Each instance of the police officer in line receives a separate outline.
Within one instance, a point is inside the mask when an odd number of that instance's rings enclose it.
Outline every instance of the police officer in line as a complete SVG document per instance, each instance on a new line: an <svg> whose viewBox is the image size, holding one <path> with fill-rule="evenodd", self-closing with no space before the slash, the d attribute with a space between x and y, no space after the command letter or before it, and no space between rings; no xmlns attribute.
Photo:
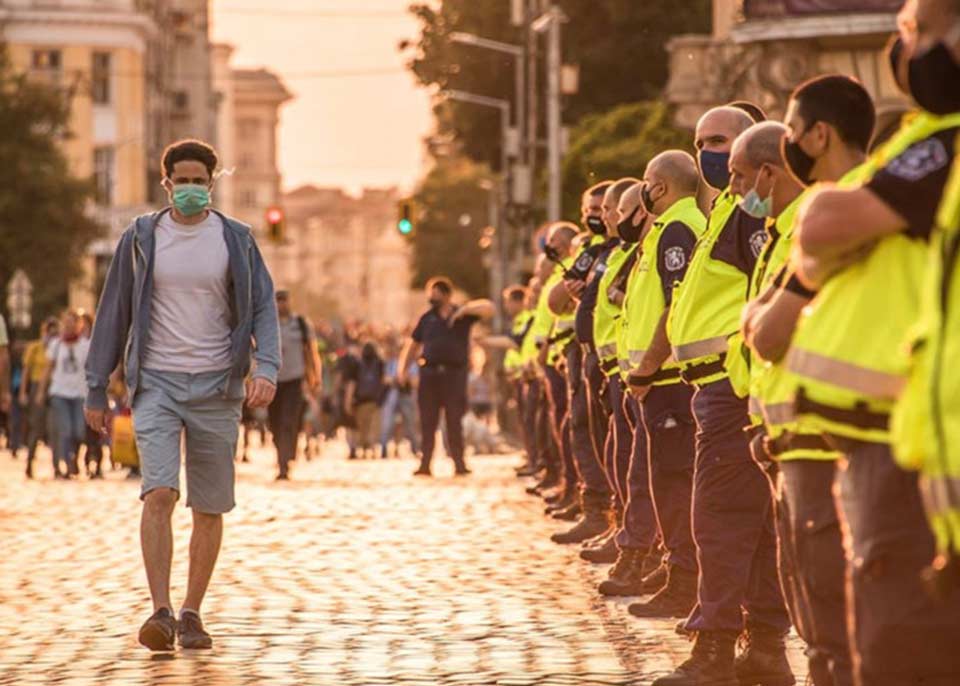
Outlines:
<svg viewBox="0 0 960 686"><path fill-rule="evenodd" d="M903 339L921 317L921 287L928 264L928 246L949 175L960 125L960 111L938 105L960 86L960 81L943 82L956 62L947 42L955 48L959 13L953 0L927 0L906 8L899 43L892 52L892 67L900 83L921 107L933 107L905 121L903 126L872 158L869 179L854 188L826 188L812 194L800 211L797 230L798 251L795 262L803 283L818 293L801 318L785 363L797 377L795 408L804 423L819 428L842 455L838 480L838 505L847 528L848 605L856 681L863 684L955 683L960 673L960 592L939 599L927 593L921 577L936 551L936 541L926 522L924 507L936 509L935 501L923 502L915 473L905 472L895 463L891 448L890 413L911 371ZM936 445L937 425L927 439Z"/></svg>
<svg viewBox="0 0 960 686"><path fill-rule="evenodd" d="M545 301L544 287L558 267L542 253L538 256L535 266L534 278L531 283L531 295L534 313L531 327L521 347L521 357L525 375L529 381L525 403L531 413L535 444L535 475L539 476L537 483L527 488L528 494L541 495L545 490L558 486L561 477L560 452L552 427L551 411L546 380L543 369L539 362L540 351L549 337L553 326L553 318Z"/></svg>
<svg viewBox="0 0 960 686"><path fill-rule="evenodd" d="M419 320L401 354L398 364L397 380L400 385L408 383L407 372L411 360L417 359L421 367L417 398L422 429L423 452L420 466L414 475L429 477L441 409L445 416L448 443L457 476L471 473L464 461L464 447L462 421L467 402L467 377L469 368L470 332L474 323L491 319L494 314L494 306L488 299L472 300L461 306L453 304L453 283L444 277L433 277L426 285L430 308Z"/></svg>
<svg viewBox="0 0 960 686"><path fill-rule="evenodd" d="M656 681L657 686L684 686L698 683L735 681L735 643L746 627L750 648L738 663L741 670L751 671L754 660L785 662L783 638L790 626L777 576L776 545L768 480L751 457L747 433L747 401L734 395L724 364L728 337L738 330L741 310L745 304L748 280L766 237L763 221L742 210L739 198L729 189L729 156L734 139L755 123L741 108L720 107L709 110L698 122L695 141L702 179L718 193L713 203L707 227L683 279L673 295L665 330L684 382L695 387L692 406L697 425L692 525L700 570L697 604L686 623L686 630L698 632L692 656L673 673Z"/></svg>
<svg viewBox="0 0 960 686"><path fill-rule="evenodd" d="M549 305L553 311L566 314L574 313L574 338L566 345L565 356L570 413L570 439L578 479L577 483L570 482L560 498L547 511L558 512L581 505L582 499L609 497L610 491L597 448L598 442L591 429L589 411L588 384L583 375L585 357L592 335L592 312L601 273L607 257L613 246L602 218L601 201L610 181L594 185L583 193L581 201L581 220L587 231L581 237L582 245L574 260L574 267L564 280L553 288L549 296Z"/></svg>
<svg viewBox="0 0 960 686"><path fill-rule="evenodd" d="M591 440L588 405L583 402L581 423L588 431L577 443L580 453L580 460L590 480L585 483L582 494L583 516L571 529L556 534L551 538L555 542L564 544L589 542L593 538L597 548L609 548L609 541L616 530L623 511L622 500L614 495L616 482L604 468L605 458L596 452L598 441ZM586 289L574 273L574 278L567 278L553 289L552 301L559 308L576 309L580 316L580 336L586 339L592 335L592 325L588 329L589 320L581 311L575 299L582 299ZM620 180L607 186L602 196L601 205L603 224L607 227L608 208L612 206L615 210L619 197L630 185L630 181ZM570 352L570 357L580 375L582 384L582 365L579 359L583 351L578 348ZM585 251L580 258L585 263L592 258ZM607 246L607 240L595 244L603 251ZM600 556L609 555L610 550L604 550ZM599 289L599 279L595 284Z"/></svg>
<svg viewBox="0 0 960 686"><path fill-rule="evenodd" d="M695 159L684 151L672 150L657 155L646 167L640 193L640 205L622 214L625 221L646 215L649 228L641 244L641 254L627 287L623 316L623 342L627 367L623 371L632 400L638 404L639 416L635 427L633 456L628 477L629 495L624 525L616 540L621 549L630 547L637 538L634 505L648 499L653 505L666 553L656 580L665 579L649 601L630 605L630 613L642 617L686 617L696 602L698 567L691 531L690 518L694 460L694 422L690 407L692 392L681 380L678 365L669 361L670 349L665 327L675 285L684 279L696 242L706 229L706 219L695 202L699 179ZM620 591L643 591L628 581Z"/></svg>
<svg viewBox="0 0 960 686"><path fill-rule="evenodd" d="M844 75L826 75L801 84L791 95L786 113L787 135L771 135L769 144L781 149L767 165L782 178L782 166L806 189L785 206L782 187L790 188L780 179L769 210L776 222L768 222L769 239L751 277L750 301L744 311L742 329L747 349L738 352L732 340L728 360L748 361L743 376L730 367L731 380L744 378L738 394L750 396L751 419L758 427L753 445L759 461L777 460L780 476L775 500L781 584L794 626L807 644L809 672L815 686L848 686L854 682L845 619L844 568L841 532L832 492L838 455L819 432L806 430L796 422L792 407L793 385L782 362L800 315L813 296L789 272L787 264L794 238L797 210L817 182L855 183L867 167L863 164L875 124L874 104L865 88L856 80ZM756 176L758 158L735 154L731 162L735 177ZM757 197L764 197L766 186L758 184ZM750 192L740 183L741 194Z"/></svg>

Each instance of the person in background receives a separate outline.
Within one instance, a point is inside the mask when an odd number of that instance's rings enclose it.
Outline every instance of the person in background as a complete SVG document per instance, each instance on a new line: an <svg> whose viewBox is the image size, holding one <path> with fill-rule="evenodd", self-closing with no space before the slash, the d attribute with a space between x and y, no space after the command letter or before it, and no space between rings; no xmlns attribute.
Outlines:
<svg viewBox="0 0 960 686"><path fill-rule="evenodd" d="M85 470L89 478L94 479L102 478L102 464L104 441L104 437L90 427L86 425L83 441L85 447L84 460ZM94 318L88 311L80 310L79 314L81 331L81 337L90 340L94 324Z"/></svg>
<svg viewBox="0 0 960 686"><path fill-rule="evenodd" d="M431 307L420 319L400 357L398 379L401 384L407 383L407 367L412 360L422 359L418 396L423 444L423 453L420 466L415 475L430 476L435 439L441 409L445 415L450 451L457 476L471 473L464 461L462 418L466 408L467 372L470 331L474 323L492 318L495 308L489 300L473 300L459 307L453 304L453 286L451 281L443 277L434 277L427 284L426 289Z"/></svg>
<svg viewBox="0 0 960 686"><path fill-rule="evenodd" d="M278 374L277 392L269 408L269 425L277 451L278 469L277 480L287 480L289 476L289 465L296 457L298 439L304 412L306 395L315 391L320 383L321 365L317 351L312 325L301 315L294 313L291 308L289 290L278 289L275 296L280 326L281 338L282 361Z"/></svg>
<svg viewBox="0 0 960 686"><path fill-rule="evenodd" d="M43 383L49 364L46 352L51 342L58 336L59 324L57 319L52 317L42 322L40 330L40 338L29 343L24 351L23 360L23 375L19 391L18 399L26 414L26 423L27 427L25 443L27 450L27 458L25 472L27 479L33 478L33 465L38 445L42 440L50 444L52 435L48 435L48 415L46 403L37 395L43 393Z"/></svg>
<svg viewBox="0 0 960 686"><path fill-rule="evenodd" d="M387 342L387 358L385 364L385 381L387 390L381 412L381 430L380 441L382 450L381 454L385 459L388 455L388 443L394 432L397 414L401 420L403 435L409 441L412 453L416 455L420 450L416 424L416 407L413 395L413 390L419 377L419 367L414 363L409 364L407 372L408 383L402 386L398 380L398 370L400 349L397 339L392 337ZM399 456L399 444L394 445L394 455Z"/></svg>
<svg viewBox="0 0 960 686"><path fill-rule="evenodd" d="M373 454L379 438L380 420L380 406L385 391L384 380L384 364L373 342L368 341L363 346L357 371L353 397L352 414L355 418L357 427L357 448L363 457Z"/></svg>
<svg viewBox="0 0 960 686"><path fill-rule="evenodd" d="M0 415L6 413L10 407L12 398L10 390L10 370L9 339L5 321L1 314L0 316Z"/></svg>
<svg viewBox="0 0 960 686"><path fill-rule="evenodd" d="M52 341L46 351L49 364L34 402L45 403L49 397L49 406L53 416L57 436L54 445L54 478L74 478L79 472L76 462L79 447L85 436L86 428L84 423L83 404L87 391L84 369L90 348L90 339L83 337L81 320L77 312L68 309L61 319L60 337ZM61 463L65 469L61 471Z"/></svg>
<svg viewBox="0 0 960 686"><path fill-rule="evenodd" d="M346 441L349 449L348 458L352 460L357 458L356 447L356 420L352 413L356 380L360 362L359 357L360 351L358 343L352 338L348 338L346 345L335 366L336 375L335 388L335 394L337 425L344 428Z"/></svg>

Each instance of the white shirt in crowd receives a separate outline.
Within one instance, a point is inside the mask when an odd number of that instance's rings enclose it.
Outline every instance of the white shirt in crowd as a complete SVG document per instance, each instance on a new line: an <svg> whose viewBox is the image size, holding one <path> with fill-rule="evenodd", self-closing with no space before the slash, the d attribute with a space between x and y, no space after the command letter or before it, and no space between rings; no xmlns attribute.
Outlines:
<svg viewBox="0 0 960 686"><path fill-rule="evenodd" d="M168 212L160 219L155 230L155 255L151 317L143 367L151 370L195 373L226 370L231 367L229 280L229 259L222 220L211 211L205 220L195 225L178 224Z"/></svg>
<svg viewBox="0 0 960 686"><path fill-rule="evenodd" d="M47 356L52 366L49 395L67 398L85 398L87 391L86 379L84 370L90 346L89 338L82 337L72 343L68 343L59 338L52 340L47 347Z"/></svg>

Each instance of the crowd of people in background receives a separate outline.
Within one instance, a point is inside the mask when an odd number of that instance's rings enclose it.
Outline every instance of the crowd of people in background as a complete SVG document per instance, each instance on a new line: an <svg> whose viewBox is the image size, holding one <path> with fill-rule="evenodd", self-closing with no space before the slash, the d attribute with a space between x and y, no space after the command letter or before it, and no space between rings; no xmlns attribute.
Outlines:
<svg viewBox="0 0 960 686"><path fill-rule="evenodd" d="M287 480L295 460L317 457L330 447L337 455L345 450L347 459L420 457L422 444L419 411L416 399L420 368L417 360L410 360L403 380L398 369L404 338L412 333L412 326L405 329L352 320L338 325L320 319L316 323L291 309L292 293L284 289L277 290L283 357L276 397L267 408L252 410L245 405L240 428L244 438L236 459L247 463L257 440L277 453L277 479ZM0 409L0 434L13 458L23 458L26 477L33 479L38 449L49 448L55 479L102 478L111 464L111 431L104 435L94 432L83 421L82 404L87 392L84 371L94 315L84 310L66 310L58 317L49 317L39 325L39 337L31 341L24 337L7 340L9 402ZM479 337L473 340L469 378L469 410L463 419L468 448L480 453L500 452L510 445L496 421L496 361L482 349ZM109 395L112 416L130 411L122 375L114 375ZM134 478L140 474L136 466L114 463Z"/></svg>

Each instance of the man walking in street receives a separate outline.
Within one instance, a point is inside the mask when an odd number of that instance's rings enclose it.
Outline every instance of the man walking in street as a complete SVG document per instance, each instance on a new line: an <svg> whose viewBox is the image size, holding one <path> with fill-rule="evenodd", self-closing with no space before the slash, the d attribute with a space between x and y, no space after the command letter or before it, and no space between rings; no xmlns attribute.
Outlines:
<svg viewBox="0 0 960 686"><path fill-rule="evenodd" d="M290 293L283 288L276 291L276 302L280 326L282 361L278 374L276 395L269 407L269 426L277 452L278 466L278 480L287 480L289 476L289 464L296 459L297 446L305 402L305 394L316 390L320 381L320 363L312 327L303 316L292 312L290 305Z"/></svg>
<svg viewBox="0 0 960 686"><path fill-rule="evenodd" d="M212 147L194 139L171 144L162 155L161 173L173 206L136 219L122 236L105 280L86 368L88 392L85 408L86 420L95 431L104 431L108 380L122 358L131 403L142 474L141 547L155 613L140 627L139 642L152 650L172 650L176 636L183 648L211 648L212 640L201 623L200 608L214 568L222 538L222 515L234 508L234 459L243 399L253 408L267 406L274 397L280 359L278 322L273 285L249 227L210 208L210 196L219 159ZM180 494L181 439L185 446L187 505L193 511L188 587L179 617L174 617L169 589L173 544L171 517Z"/></svg>
<svg viewBox="0 0 960 686"><path fill-rule="evenodd" d="M431 308L421 317L403 351L398 364L397 378L400 385L406 385L408 364L412 360L420 360L421 367L418 400L421 421L423 452L420 466L414 475L429 476L441 408L445 415L448 443L457 476L471 473L465 465L462 420L466 408L467 381L470 331L474 323L493 318L495 305L484 299L470 301L459 308L452 303L453 285L447 278L434 277L425 285Z"/></svg>

